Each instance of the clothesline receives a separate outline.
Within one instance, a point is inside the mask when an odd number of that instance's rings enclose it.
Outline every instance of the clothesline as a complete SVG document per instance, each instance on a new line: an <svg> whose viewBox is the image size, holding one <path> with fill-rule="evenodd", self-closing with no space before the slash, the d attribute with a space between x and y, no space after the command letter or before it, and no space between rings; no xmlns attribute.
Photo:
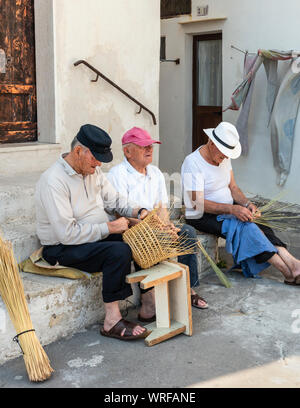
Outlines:
<svg viewBox="0 0 300 408"><path fill-rule="evenodd" d="M233 45L231 45L231 49L232 48L246 55L249 54L248 50L243 50ZM300 56L300 51L291 51L291 53L292 53L294 57ZM258 55L259 53L262 50L258 50ZM289 59L288 57L287 59Z"/></svg>

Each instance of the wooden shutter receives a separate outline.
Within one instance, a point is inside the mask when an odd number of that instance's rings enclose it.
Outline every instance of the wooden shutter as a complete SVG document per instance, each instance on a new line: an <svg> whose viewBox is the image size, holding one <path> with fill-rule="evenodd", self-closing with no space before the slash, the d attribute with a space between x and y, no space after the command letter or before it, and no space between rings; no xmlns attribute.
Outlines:
<svg viewBox="0 0 300 408"><path fill-rule="evenodd" d="M4 51L7 61L5 73L0 73L0 143L13 143L35 141L37 137L36 89L35 76L35 57L34 24L34 0L0 0L0 48Z"/></svg>

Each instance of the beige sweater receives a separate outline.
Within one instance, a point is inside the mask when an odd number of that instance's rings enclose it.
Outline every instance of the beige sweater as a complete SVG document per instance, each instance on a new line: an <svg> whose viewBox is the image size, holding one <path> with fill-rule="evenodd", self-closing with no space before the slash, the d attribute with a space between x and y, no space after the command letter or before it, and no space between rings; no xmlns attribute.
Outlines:
<svg viewBox="0 0 300 408"><path fill-rule="evenodd" d="M42 174L37 184L35 197L36 207L37 233L42 245L56 245L61 243L67 245L76 245L101 240L105 238L109 235L109 231L107 223L111 219L108 215L113 215L116 210L121 216L131 217L133 209L138 206L134 203L129 203L126 198L119 195L98 166L93 175L83 176L77 173L61 156L49 169Z"/></svg>

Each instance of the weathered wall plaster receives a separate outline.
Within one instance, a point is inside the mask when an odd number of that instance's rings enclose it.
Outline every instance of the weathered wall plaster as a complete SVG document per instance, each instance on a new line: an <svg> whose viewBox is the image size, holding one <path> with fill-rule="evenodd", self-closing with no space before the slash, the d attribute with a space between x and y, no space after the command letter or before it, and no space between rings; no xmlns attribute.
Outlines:
<svg viewBox="0 0 300 408"><path fill-rule="evenodd" d="M159 88L159 57L160 11L158 0L130 0L126 2L119 0L113 2L105 0L91 0L87 2L82 0L54 0L54 9L56 76L57 126L57 135L64 151L69 149L69 144L81 125L87 123L98 125L107 131L112 136L115 162L122 160L121 139L125 131L131 127L137 126L146 128L154 138L158 138L158 126L154 126L150 115L143 111L140 115L136 114L138 107L101 78L95 83L90 82L96 75L85 66L74 67L74 61L85 59L136 99L140 101L158 116Z"/></svg>

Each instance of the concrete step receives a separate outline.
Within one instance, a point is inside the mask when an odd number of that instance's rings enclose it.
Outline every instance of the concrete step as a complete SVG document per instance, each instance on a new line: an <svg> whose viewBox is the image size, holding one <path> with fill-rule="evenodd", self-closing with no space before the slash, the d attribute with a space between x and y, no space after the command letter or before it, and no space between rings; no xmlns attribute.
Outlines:
<svg viewBox="0 0 300 408"><path fill-rule="evenodd" d="M35 205L34 200L35 186L41 172L33 172L20 175L8 176L0 176L0 229L6 239L12 242L16 259L20 262L27 258L33 251L39 248L40 244L36 235L35 220Z"/></svg>
<svg viewBox="0 0 300 408"><path fill-rule="evenodd" d="M104 312L101 291L102 275L82 280L73 280L34 275L34 274L21 273L25 292L32 321L41 344L45 345L63 337L73 334L84 328L85 326L100 322L104 316ZM7 361L20 355L20 349L18 345L11 340L16 334L15 329L9 317L5 306L0 297L0 365Z"/></svg>
<svg viewBox="0 0 300 408"><path fill-rule="evenodd" d="M201 243L212 260L217 261L219 257L218 254L218 238L213 235L200 232L197 232L197 238ZM198 276L200 280L211 273L216 273L212 269L210 264L206 258L202 253L200 249L197 254L198 260Z"/></svg>
<svg viewBox="0 0 300 408"><path fill-rule="evenodd" d="M34 142L29 142L25 143L0 144L0 175L11 177L12 174L20 176L34 172L42 172L52 165L58 158L61 152L61 144L54 144Z"/></svg>
<svg viewBox="0 0 300 408"><path fill-rule="evenodd" d="M14 254L18 262L21 262L27 258L37 249L41 246L41 245L36 234L35 224L18 224L14 223L12 224L5 224L1 226L2 231L4 238L12 243L14 251Z"/></svg>
<svg viewBox="0 0 300 408"><path fill-rule="evenodd" d="M35 186L41 172L36 172L32 173L28 173L16 176L0 176L0 227L4 224L11 224L17 222L18 224L25 223L32 223L35 218L35 207L34 198Z"/></svg>

